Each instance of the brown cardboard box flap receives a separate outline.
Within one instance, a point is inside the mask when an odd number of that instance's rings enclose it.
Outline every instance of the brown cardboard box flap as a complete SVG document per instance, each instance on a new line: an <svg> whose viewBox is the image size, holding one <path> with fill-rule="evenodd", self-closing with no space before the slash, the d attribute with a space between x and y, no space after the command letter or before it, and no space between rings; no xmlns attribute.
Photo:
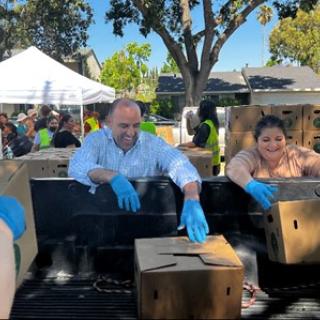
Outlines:
<svg viewBox="0 0 320 320"><path fill-rule="evenodd" d="M229 267L241 267L242 265L241 261L234 255L233 250L228 251L223 248L227 246L233 249L222 236L211 236L210 239L215 238L216 241L208 241L203 244L193 243L186 237L168 238L159 238L156 245L152 250L148 250L149 255L145 257L141 266L141 271L149 271L169 267L177 264L176 256L198 256L204 264L209 265ZM152 243L144 242L142 245L140 242L140 248L147 249L152 247ZM221 255L221 251L225 251L223 258Z"/></svg>

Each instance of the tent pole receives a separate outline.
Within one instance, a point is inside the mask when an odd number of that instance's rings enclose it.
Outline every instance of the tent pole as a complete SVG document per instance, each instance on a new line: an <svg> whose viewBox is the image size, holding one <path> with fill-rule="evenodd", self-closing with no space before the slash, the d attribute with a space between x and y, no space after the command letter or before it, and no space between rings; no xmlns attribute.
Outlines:
<svg viewBox="0 0 320 320"><path fill-rule="evenodd" d="M84 111L83 104L81 104L80 109L80 117L81 133L81 140L83 143L84 137L84 121L83 117Z"/></svg>

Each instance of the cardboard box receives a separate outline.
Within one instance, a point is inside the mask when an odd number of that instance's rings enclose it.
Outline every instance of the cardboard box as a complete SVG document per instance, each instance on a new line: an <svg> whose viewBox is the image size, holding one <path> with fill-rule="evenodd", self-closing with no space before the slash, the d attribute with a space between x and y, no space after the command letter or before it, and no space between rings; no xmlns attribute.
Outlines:
<svg viewBox="0 0 320 320"><path fill-rule="evenodd" d="M302 105L274 105L276 106L272 106L271 111L272 114L282 119L287 130L302 130L302 124L303 120L302 111L303 110Z"/></svg>
<svg viewBox="0 0 320 320"><path fill-rule="evenodd" d="M320 130L319 132L315 131L304 131L303 134L303 146L307 148L311 149L318 153L320 153Z"/></svg>
<svg viewBox="0 0 320 320"><path fill-rule="evenodd" d="M289 130L291 131L287 131L286 143L289 144L293 144L299 146L303 146L303 132L300 130Z"/></svg>
<svg viewBox="0 0 320 320"><path fill-rule="evenodd" d="M242 292L242 285L244 272L243 265L230 245L222 236L209 236L205 244L197 244L184 237L141 239L135 240L135 277L137 286L139 319L240 319Z"/></svg>
<svg viewBox="0 0 320 320"><path fill-rule="evenodd" d="M207 177L211 177L212 175L212 151L201 148L189 148L183 149L179 148L188 158L190 161L195 167L202 178Z"/></svg>
<svg viewBox="0 0 320 320"><path fill-rule="evenodd" d="M250 148L255 146L256 143L253 132L230 132L230 131L225 133L225 162L228 163L234 155L235 156L239 151Z"/></svg>
<svg viewBox="0 0 320 320"><path fill-rule="evenodd" d="M158 136L164 139L168 144L173 145L174 145L173 129L172 126L157 126L156 129L157 136Z"/></svg>
<svg viewBox="0 0 320 320"><path fill-rule="evenodd" d="M320 199L314 199L310 200L280 201L272 205L271 209L265 216L264 221L268 253L270 260L286 264L297 264L320 263L320 234L319 230L320 222L320 216L319 211L320 203Z"/></svg>
<svg viewBox="0 0 320 320"><path fill-rule="evenodd" d="M303 108L303 130L307 130L308 131L312 130L316 130L320 131L320 105L304 105Z"/></svg>
<svg viewBox="0 0 320 320"><path fill-rule="evenodd" d="M63 178L68 177L68 171L69 159L49 159L48 162L48 176L51 177L56 177Z"/></svg>
<svg viewBox="0 0 320 320"><path fill-rule="evenodd" d="M27 168L25 164L14 161L6 161L2 161L0 168L0 195L8 195L14 197L21 203L25 210L26 224L27 227L25 232L21 238L15 242L16 259L17 269L17 280L16 284L18 288L22 282L24 277L35 257L37 253L37 244L34 218L29 180Z"/></svg>
<svg viewBox="0 0 320 320"><path fill-rule="evenodd" d="M28 160L25 160L30 178L36 178L49 177L49 172L48 161L43 159L32 159Z"/></svg>
<svg viewBox="0 0 320 320"><path fill-rule="evenodd" d="M233 132L241 132L254 131L256 124L262 117L266 115L271 114L271 106L233 106L226 108L226 130Z"/></svg>

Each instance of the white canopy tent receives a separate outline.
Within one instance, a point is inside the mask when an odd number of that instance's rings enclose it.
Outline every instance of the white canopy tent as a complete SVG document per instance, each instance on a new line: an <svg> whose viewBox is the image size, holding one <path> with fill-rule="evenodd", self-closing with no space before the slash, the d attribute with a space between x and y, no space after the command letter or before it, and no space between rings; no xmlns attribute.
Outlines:
<svg viewBox="0 0 320 320"><path fill-rule="evenodd" d="M80 75L46 55L35 47L29 47L28 49L0 63L0 103L17 104L46 104L69 105L83 105L102 102L112 102L115 98L115 91L114 89Z"/></svg>

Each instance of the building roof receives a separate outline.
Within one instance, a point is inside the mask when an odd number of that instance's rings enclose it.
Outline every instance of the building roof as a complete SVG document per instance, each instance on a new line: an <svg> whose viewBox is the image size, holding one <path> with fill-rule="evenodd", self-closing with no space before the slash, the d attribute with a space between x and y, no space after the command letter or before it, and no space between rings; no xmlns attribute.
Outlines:
<svg viewBox="0 0 320 320"><path fill-rule="evenodd" d="M284 66L276 65L278 66L254 68L249 67L242 69L242 73L252 91L254 92L265 91L320 91L320 77L308 66L297 67L291 66Z"/></svg>
<svg viewBox="0 0 320 320"><path fill-rule="evenodd" d="M249 92L249 89L241 73L239 72L215 72L210 74L204 93L235 93ZM159 77L157 90L156 90L158 94L179 94L184 93L185 89L183 81L181 74L161 74Z"/></svg>

